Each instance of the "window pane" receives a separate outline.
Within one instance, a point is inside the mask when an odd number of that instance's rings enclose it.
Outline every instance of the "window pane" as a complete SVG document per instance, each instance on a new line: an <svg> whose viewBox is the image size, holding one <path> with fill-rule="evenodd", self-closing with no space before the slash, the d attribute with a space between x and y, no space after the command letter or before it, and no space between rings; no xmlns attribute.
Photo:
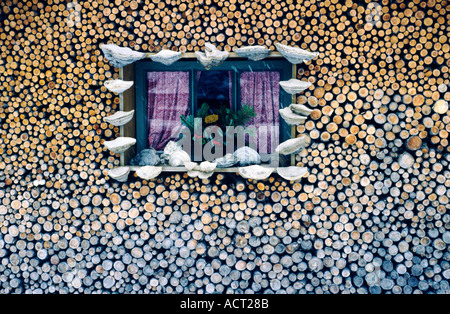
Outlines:
<svg viewBox="0 0 450 314"><path fill-rule="evenodd" d="M163 150L167 143L171 140L177 139L181 131L182 124L180 119L181 115L190 115L189 96L189 72L174 71L176 72L147 72L148 86L148 106L149 146L159 150Z"/></svg>
<svg viewBox="0 0 450 314"><path fill-rule="evenodd" d="M228 108L232 108L232 77L233 73L230 71L196 71L197 81L197 108L200 108L203 103L208 103L212 111L224 106Z"/></svg>
<svg viewBox="0 0 450 314"><path fill-rule="evenodd" d="M240 76L240 87L241 105L247 104L253 107L257 116L248 124L256 127L256 135L250 138L257 142L257 146L259 154L272 153L279 143L279 119L280 97L280 73L275 71L262 71L260 72L243 72Z"/></svg>

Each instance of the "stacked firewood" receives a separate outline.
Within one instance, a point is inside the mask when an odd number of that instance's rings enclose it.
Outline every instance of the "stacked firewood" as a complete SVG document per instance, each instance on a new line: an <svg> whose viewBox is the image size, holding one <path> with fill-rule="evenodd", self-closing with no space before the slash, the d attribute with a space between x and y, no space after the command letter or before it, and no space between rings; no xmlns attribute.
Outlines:
<svg viewBox="0 0 450 314"><path fill-rule="evenodd" d="M2 0L0 10L0 293L35 292L109 292L226 293L230 292L325 293L449 293L450 272L448 245L450 241L449 190L450 79L449 8L447 1L327 1L157 0L36 1ZM312 139L308 147L295 157L297 165L309 167L309 175L300 182L288 182L275 175L264 181L245 180L233 174L215 174L207 180L189 177L184 173L167 173L149 182L132 175L126 184L109 179L108 170L120 165L119 156L105 149L103 143L119 136L120 129L105 122L104 118L119 110L119 97L104 88L104 81L118 77L120 72L105 59L99 45L110 43L144 52L156 52L164 48L184 52L200 51L210 41L222 50L232 51L241 46L262 45L274 50L277 42L321 53L318 58L298 66L297 78L307 78L314 85L296 99L314 110L309 119L296 130Z"/></svg>

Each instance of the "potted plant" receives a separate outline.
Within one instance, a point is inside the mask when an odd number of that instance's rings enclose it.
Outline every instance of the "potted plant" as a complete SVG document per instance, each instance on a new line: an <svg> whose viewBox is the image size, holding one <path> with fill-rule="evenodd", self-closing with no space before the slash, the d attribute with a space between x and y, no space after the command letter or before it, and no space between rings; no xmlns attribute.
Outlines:
<svg viewBox="0 0 450 314"><path fill-rule="evenodd" d="M181 118L182 123L191 131L193 143L200 141L202 148L209 143L214 147L221 145L223 145L225 150L226 142L224 138L226 135L227 127L233 127L235 128L239 126L245 127L256 115L254 108L246 104L242 105L236 112L225 106L220 107L213 111L207 103L203 103L195 116L191 115L187 116L182 115ZM233 136L237 136L236 132Z"/></svg>

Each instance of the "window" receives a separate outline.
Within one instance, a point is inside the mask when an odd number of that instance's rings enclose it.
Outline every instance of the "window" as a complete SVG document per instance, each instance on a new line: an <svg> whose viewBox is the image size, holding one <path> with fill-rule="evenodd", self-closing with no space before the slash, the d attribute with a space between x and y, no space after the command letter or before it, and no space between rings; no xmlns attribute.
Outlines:
<svg viewBox="0 0 450 314"><path fill-rule="evenodd" d="M151 147L161 152L169 141L179 139L186 127L182 122L181 116L196 116L202 108L203 104L207 104L209 109L208 114L212 116L226 108L233 112L237 112L245 105L252 107L256 115L245 125L256 130L255 136L247 137L247 141L252 140L263 160L267 161L269 156L279 143L291 138L292 128L280 118L278 110L288 106L292 103L293 97L281 89L279 82L290 79L295 71L291 63L283 58L271 57L262 61L250 61L246 59L230 57L219 66L207 70L192 56L186 56L168 67L156 62L143 60L124 68L122 75L124 79L134 80L136 89L128 96L124 93L124 109L134 109L136 113L134 130L123 130L137 139L135 150L131 152L122 160L123 164L143 149ZM193 161L203 161L202 157L194 156L193 151L191 157Z"/></svg>

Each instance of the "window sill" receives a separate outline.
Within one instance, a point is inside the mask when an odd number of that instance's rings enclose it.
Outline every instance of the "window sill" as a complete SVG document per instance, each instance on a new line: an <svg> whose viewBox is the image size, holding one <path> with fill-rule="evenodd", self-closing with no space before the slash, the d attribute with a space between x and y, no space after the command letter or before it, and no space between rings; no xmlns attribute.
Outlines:
<svg viewBox="0 0 450 314"><path fill-rule="evenodd" d="M276 173L282 178L288 181L294 181L296 182L308 175L308 170L304 167L274 167L266 163L258 165L260 168L246 167L217 168L210 172L206 172L195 170L189 170L185 167L175 167L162 165L150 168L151 169L142 169L147 166L127 166L117 167L109 171L109 176L113 179L120 182L127 182L130 172L135 172L138 177L142 179L148 180L156 178L161 172L170 173L184 173L193 178L207 179L208 178L215 173L228 173L238 175L246 179L255 180L267 180L272 174Z"/></svg>
<svg viewBox="0 0 450 314"><path fill-rule="evenodd" d="M162 166L156 166L158 167L162 167L162 172L189 172L188 168L182 167ZM239 168L241 167L231 167L229 168L217 168L212 172L219 173L239 173ZM265 168L273 168L274 169L273 173L277 173L276 167L272 167L268 164L261 164L259 165ZM130 169L130 171L135 171L141 168L143 166L128 166Z"/></svg>

